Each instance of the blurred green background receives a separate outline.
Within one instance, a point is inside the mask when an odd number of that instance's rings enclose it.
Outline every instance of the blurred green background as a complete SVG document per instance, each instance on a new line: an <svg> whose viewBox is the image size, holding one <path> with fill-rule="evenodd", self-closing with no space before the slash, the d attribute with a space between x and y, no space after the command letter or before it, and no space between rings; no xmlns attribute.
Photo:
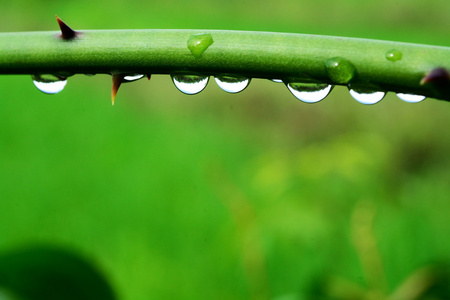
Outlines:
<svg viewBox="0 0 450 300"><path fill-rule="evenodd" d="M176 90L168 76L156 75L149 81L143 80L121 86L114 108L110 103L111 77L104 75L92 77L78 75L70 78L64 92L52 96L39 93L28 76L0 76L0 252L25 245L42 244L62 246L87 256L105 275L121 299L302 299L310 295L312 287L329 275L368 287L381 287L391 293L419 267L450 260L450 204L450 104L432 99L416 104L404 103L391 93L375 106L365 106L352 99L345 88L338 87L322 102L310 105L297 101L282 84L255 79L243 93L233 95L222 92L211 78L209 86L197 96L187 96ZM17 1L1 1L0 32L57 30L55 13L75 29L192 28L273 31L361 37L450 46L450 4L449 0L309 1L119 1Z"/></svg>

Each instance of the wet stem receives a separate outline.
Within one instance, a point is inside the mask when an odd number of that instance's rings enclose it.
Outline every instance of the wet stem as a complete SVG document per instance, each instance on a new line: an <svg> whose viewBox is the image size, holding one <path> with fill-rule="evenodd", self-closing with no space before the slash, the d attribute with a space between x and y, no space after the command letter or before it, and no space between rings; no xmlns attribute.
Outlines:
<svg viewBox="0 0 450 300"><path fill-rule="evenodd" d="M382 99L385 92L390 91L407 95L419 95L444 100L450 100L450 48L385 41L299 34L213 30L102 30L74 31L58 18L61 32L0 33L0 74L29 74L37 76L49 74L62 79L76 74L110 74L116 77L112 94L113 100L121 82L116 79L138 74L168 74L178 76L213 76L221 78L261 78L282 80L301 101L312 102L319 101L316 94L312 101L303 94L296 95L295 91L302 93L321 86L343 85L354 91L353 96L362 103L372 104ZM382 92L368 99L363 95L371 95L377 92ZM294 88L307 85L305 91Z"/></svg>

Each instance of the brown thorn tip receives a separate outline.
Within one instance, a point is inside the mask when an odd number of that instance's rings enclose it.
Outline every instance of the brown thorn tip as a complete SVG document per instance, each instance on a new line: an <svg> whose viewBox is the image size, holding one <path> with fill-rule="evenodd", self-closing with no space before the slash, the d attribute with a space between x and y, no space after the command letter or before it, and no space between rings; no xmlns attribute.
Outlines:
<svg viewBox="0 0 450 300"><path fill-rule="evenodd" d="M124 80L124 75L120 74L113 74L112 77L112 88L111 95L112 105L114 105L117 92L118 92L120 86Z"/></svg>
<svg viewBox="0 0 450 300"><path fill-rule="evenodd" d="M72 29L64 22L57 16L56 17L57 21L61 31L61 33L60 37L65 40L70 40L74 39L77 35L77 32Z"/></svg>
<svg viewBox="0 0 450 300"><path fill-rule="evenodd" d="M148 81L149 80L151 79L151 74L147 74Z"/></svg>
<svg viewBox="0 0 450 300"><path fill-rule="evenodd" d="M450 84L450 73L444 68L436 68L432 70L424 77L422 79L420 82L421 85L432 83L439 85L444 85L449 86Z"/></svg>

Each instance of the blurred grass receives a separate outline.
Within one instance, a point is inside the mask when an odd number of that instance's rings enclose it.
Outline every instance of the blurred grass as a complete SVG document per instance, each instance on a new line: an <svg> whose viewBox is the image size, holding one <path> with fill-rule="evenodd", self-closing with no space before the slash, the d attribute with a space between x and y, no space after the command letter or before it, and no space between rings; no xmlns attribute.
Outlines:
<svg viewBox="0 0 450 300"><path fill-rule="evenodd" d="M390 94L378 105L365 106L355 102L344 88L337 88L321 103L310 105L298 102L282 84L256 79L242 94L230 95L223 92L212 82L200 95L188 96L178 93L167 76L153 76L152 80L126 84L119 91L115 107L111 107L109 98L110 80L107 75L71 77L65 91L50 97L37 91L28 76L0 76L0 251L24 244L45 243L68 246L89 256L103 268L122 299L265 299L306 293L315 278L331 274L364 284L365 279L351 235L351 217L360 201L372 202L377 215L373 229L391 291L417 268L434 261L450 261L449 223L450 139L447 103L429 99L419 104L406 104ZM55 13L77 29L132 28L200 28L281 31L375 38L450 46L448 31L450 7L449 1L339 1L284 1L279 3L248 1L178 1L148 2L110 1L106 3L88 1L18 1L3 2L0 31L56 30Z"/></svg>

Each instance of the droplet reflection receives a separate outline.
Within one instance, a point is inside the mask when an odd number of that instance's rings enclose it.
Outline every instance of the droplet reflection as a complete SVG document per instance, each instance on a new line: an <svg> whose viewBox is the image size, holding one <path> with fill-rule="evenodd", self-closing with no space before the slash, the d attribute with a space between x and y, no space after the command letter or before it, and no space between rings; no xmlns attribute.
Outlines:
<svg viewBox="0 0 450 300"><path fill-rule="evenodd" d="M300 100L307 103L315 103L320 101L324 99L330 92L333 86L328 84L316 83L288 83L287 86L288 88L295 97Z"/></svg>
<svg viewBox="0 0 450 300"><path fill-rule="evenodd" d="M386 93L385 92L377 91L373 92L365 91L359 91L352 89L349 90L349 91L352 97L359 102L363 104L370 105L377 103L383 99Z"/></svg>
<svg viewBox="0 0 450 300"><path fill-rule="evenodd" d="M64 88L67 83L67 78L59 76L46 74L47 75L40 74L38 75L32 75L33 82L36 87L42 92L48 94L55 94L61 92Z"/></svg>
<svg viewBox="0 0 450 300"><path fill-rule="evenodd" d="M207 85L209 80L209 76L195 75L172 75L172 78L173 82L177 88L177 89L186 94L191 95L196 94L202 91Z"/></svg>
<svg viewBox="0 0 450 300"><path fill-rule="evenodd" d="M131 74L133 75L128 75L123 77L124 81L126 82L130 82L138 80L143 78L146 75L140 74Z"/></svg>
<svg viewBox="0 0 450 300"><path fill-rule="evenodd" d="M229 93L237 93L242 91L249 85L250 79L246 77L221 76L216 76L215 79L216 82L221 89Z"/></svg>
<svg viewBox="0 0 450 300"><path fill-rule="evenodd" d="M406 102L413 103L417 103L423 101L426 97L421 95L405 94L401 93L397 93L398 98Z"/></svg>

